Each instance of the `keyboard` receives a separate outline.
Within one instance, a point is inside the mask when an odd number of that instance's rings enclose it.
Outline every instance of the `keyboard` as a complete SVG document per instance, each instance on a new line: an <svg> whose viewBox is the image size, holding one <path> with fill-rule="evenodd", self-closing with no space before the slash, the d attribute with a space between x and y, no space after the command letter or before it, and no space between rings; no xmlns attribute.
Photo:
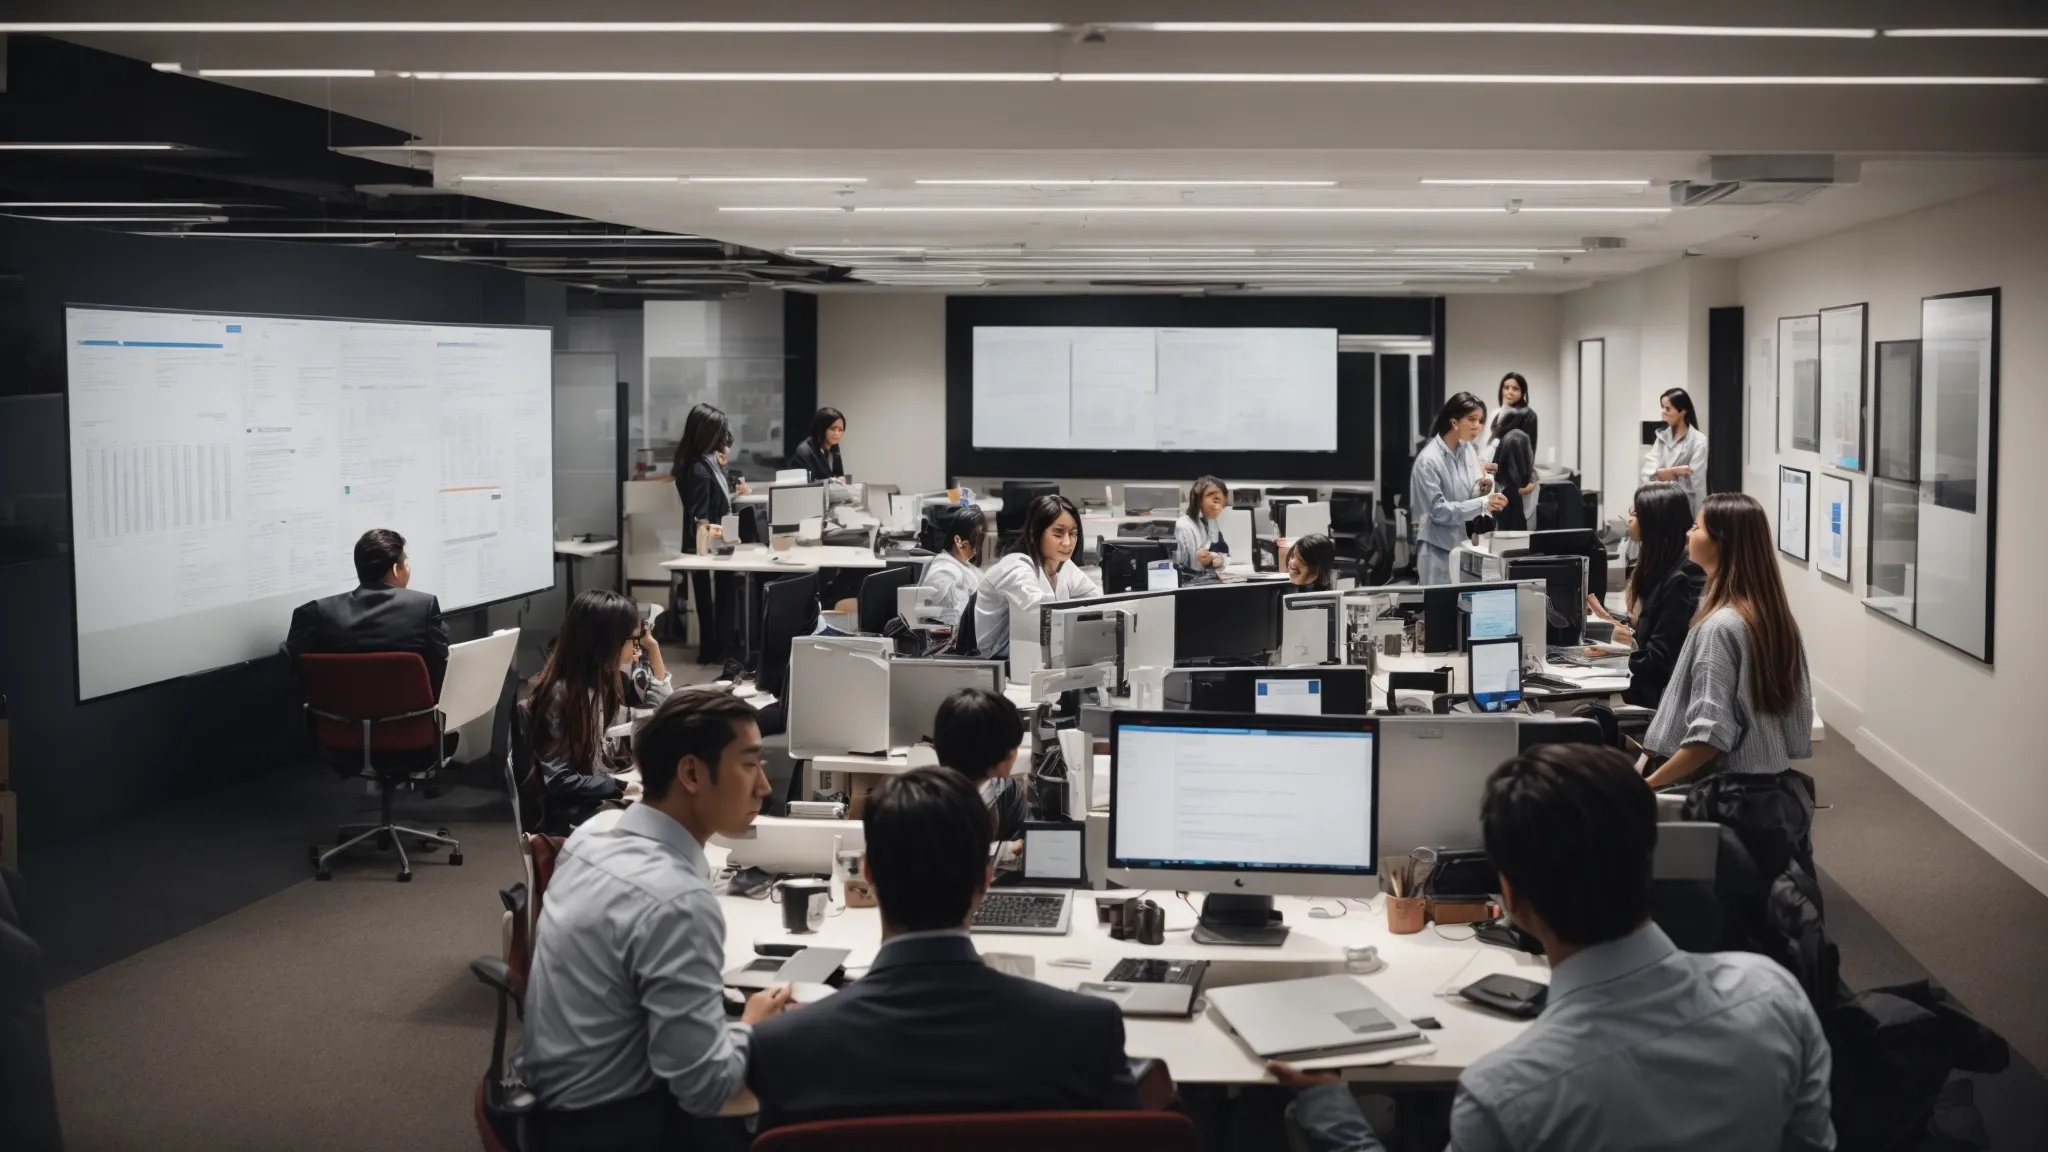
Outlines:
<svg viewBox="0 0 2048 1152"><path fill-rule="evenodd" d="M1199 987L1209 964L1208 960L1178 961L1151 959L1126 958L1117 962L1105 978L1108 982L1117 983L1183 984Z"/></svg>
<svg viewBox="0 0 2048 1152"><path fill-rule="evenodd" d="M986 933L1064 935L1068 932L1072 892L1067 890L997 889L987 893L975 913L971 926L971 931Z"/></svg>

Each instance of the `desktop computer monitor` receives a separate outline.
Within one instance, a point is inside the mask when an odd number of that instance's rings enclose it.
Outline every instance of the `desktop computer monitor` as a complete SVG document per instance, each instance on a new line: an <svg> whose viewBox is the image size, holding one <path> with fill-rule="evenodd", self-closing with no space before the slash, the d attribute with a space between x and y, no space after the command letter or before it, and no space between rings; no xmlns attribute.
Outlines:
<svg viewBox="0 0 2048 1152"><path fill-rule="evenodd" d="M1517 604L1519 593L1515 587L1491 587L1480 590L1460 593L1459 604L1467 642L1508 639L1519 636Z"/></svg>
<svg viewBox="0 0 2048 1152"><path fill-rule="evenodd" d="M1474 640L1469 646L1468 667L1468 691L1476 710L1488 713L1506 712L1515 708L1521 702L1521 641L1518 635L1503 639Z"/></svg>
<svg viewBox="0 0 2048 1152"><path fill-rule="evenodd" d="M1403 856L1418 848L1445 849L1481 847L1480 815L1486 782L1496 768L1519 754L1522 719L1514 715L1394 715L1379 719L1379 837L1383 855Z"/></svg>
<svg viewBox="0 0 2048 1152"><path fill-rule="evenodd" d="M802 522L808 519L823 519L826 511L826 492L822 483L771 487L769 491L769 517L772 534L787 535L795 533Z"/></svg>
<svg viewBox="0 0 2048 1152"><path fill-rule="evenodd" d="M1110 594L1144 591L1148 588L1148 568L1154 563L1171 560L1174 548L1173 541L1122 538L1105 538L1100 541L1099 557L1103 588Z"/></svg>
<svg viewBox="0 0 2048 1152"><path fill-rule="evenodd" d="M1280 601L1293 587L1283 581L1256 581L1241 583L1216 584L1180 590L1177 610L1174 651L1176 664L1266 664L1268 655L1280 648Z"/></svg>
<svg viewBox="0 0 2048 1152"><path fill-rule="evenodd" d="M1164 699L1166 710L1267 715L1344 715L1367 716L1372 715L1370 670L1356 666L1332 666L1315 668L1176 669L1165 676Z"/></svg>
<svg viewBox="0 0 2048 1152"><path fill-rule="evenodd" d="M1179 513L1184 506L1186 497L1181 489L1169 486L1125 485L1123 507L1125 515L1165 514L1169 515Z"/></svg>
<svg viewBox="0 0 2048 1152"><path fill-rule="evenodd" d="M1287 932L1271 908L1271 895L1363 897L1375 890L1378 859L1378 721L1361 717L1143 712L1120 710L1111 715L1112 768L1108 855L1111 882L1134 888L1208 892L1194 938L1199 943L1279 945Z"/></svg>
<svg viewBox="0 0 2048 1152"><path fill-rule="evenodd" d="M1447 653L1459 651L1465 639L1468 610L1488 601L1469 601L1468 597L1498 590L1513 591L1513 584L1503 583L1431 585L1418 588L1397 588L1392 590L1404 593L1420 592L1422 598L1424 630L1423 651L1431 653Z"/></svg>
<svg viewBox="0 0 2048 1152"><path fill-rule="evenodd" d="M906 747L931 738L935 715L941 703L954 692L964 688L981 688L1000 693L1005 687L1005 662L957 659L889 659L888 664L888 737L890 748Z"/></svg>
<svg viewBox="0 0 2048 1152"><path fill-rule="evenodd" d="M1548 593L1548 627L1546 639L1549 647L1574 647L1582 642L1586 613L1587 558L1581 556L1514 556L1506 561L1508 578L1519 581L1544 580Z"/></svg>

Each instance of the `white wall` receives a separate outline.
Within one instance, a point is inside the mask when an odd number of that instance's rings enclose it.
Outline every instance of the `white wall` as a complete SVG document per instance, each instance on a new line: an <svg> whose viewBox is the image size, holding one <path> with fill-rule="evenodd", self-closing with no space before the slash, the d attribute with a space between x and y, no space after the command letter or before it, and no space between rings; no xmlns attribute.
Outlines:
<svg viewBox="0 0 2048 1152"><path fill-rule="evenodd" d="M2039 467L2036 430L2048 424L2048 392L2036 370L2048 357L2048 183L2034 182L1996 190L1741 261L1738 279L1748 338L1774 334L1777 317L1868 301L1870 342L1919 337L1920 300L1925 295L2001 287L1999 453L1994 669L1864 608L1868 477L1855 473L1850 585L1828 580L1806 564L1780 559L1789 596L1804 633L1820 711L1832 729L1848 733L1858 750L2035 886L2048 892L2048 755L2041 750L2036 719L2048 680L2048 603L2038 590L2048 566L2048 537L2035 528ZM1815 452L1782 451L1766 461L1747 463L1745 485L1767 508L1776 509L1776 464L1820 470Z"/></svg>
<svg viewBox="0 0 2048 1152"><path fill-rule="evenodd" d="M1563 299L1556 294L1498 295L1454 295L1446 298L1446 394L1469 390L1487 403L1490 415L1496 406L1500 380L1509 371L1519 372L1530 382L1530 404L1539 416L1539 451L1560 441L1570 417L1564 406L1556 351Z"/></svg>
<svg viewBox="0 0 2048 1152"><path fill-rule="evenodd" d="M846 469L858 480L897 484L905 492L937 491L947 483L945 452L945 297L940 294L820 293L818 302L818 404L838 408L848 416L849 427L843 450Z"/></svg>

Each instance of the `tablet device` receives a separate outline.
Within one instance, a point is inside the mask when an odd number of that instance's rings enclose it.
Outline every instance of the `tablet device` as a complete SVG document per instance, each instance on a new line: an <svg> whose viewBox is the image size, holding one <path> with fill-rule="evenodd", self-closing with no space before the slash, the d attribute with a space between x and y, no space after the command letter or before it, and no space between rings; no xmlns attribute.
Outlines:
<svg viewBox="0 0 2048 1152"><path fill-rule="evenodd" d="M1023 883L1037 887L1085 887L1084 823L1078 822L1028 822L1024 823Z"/></svg>
<svg viewBox="0 0 2048 1152"><path fill-rule="evenodd" d="M1493 713L1510 711L1519 705L1522 697L1521 644L1519 636L1505 639L1471 641L1469 645L1469 695L1478 711Z"/></svg>

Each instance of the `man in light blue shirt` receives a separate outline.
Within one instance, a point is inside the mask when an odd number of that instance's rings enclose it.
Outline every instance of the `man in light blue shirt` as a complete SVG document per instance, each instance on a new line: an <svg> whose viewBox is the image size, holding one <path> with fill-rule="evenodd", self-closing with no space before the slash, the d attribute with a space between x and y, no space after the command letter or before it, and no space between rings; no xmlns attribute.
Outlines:
<svg viewBox="0 0 2048 1152"><path fill-rule="evenodd" d="M697 689L670 695L635 736L645 801L630 807L610 830L581 830L567 842L544 894L527 990L521 1074L539 1102L525 1130L527 1152L667 1149L689 1140L692 1118L714 1116L743 1087L752 1025L773 1016L789 1003L787 987L755 994L737 1025L727 1021L721 973L725 927L702 846L715 833L744 834L771 790L762 765L762 741L753 709L735 696Z"/></svg>
<svg viewBox="0 0 2048 1152"><path fill-rule="evenodd" d="M1461 1075L1451 1118L1451 1148L1459 1152L1601 1152L1605 1150L1827 1150L1835 1148L1829 1097L1831 1055L1816 1015L1793 977L1768 958L1745 953L1681 953L1648 916L1655 831L1655 799L1623 754L1606 747L1547 744L1498 768L1487 785L1482 814L1484 846L1498 871L1502 901L1515 923L1541 940L1554 966L1546 1006L1524 1034L1474 1063ZM1317 1152L1379 1152L1382 1148L1342 1082L1277 1064L1271 1068L1282 1083L1301 1090L1295 1114Z"/></svg>
<svg viewBox="0 0 2048 1152"><path fill-rule="evenodd" d="M1485 403L1469 392L1459 392L1448 399L1432 428L1432 434L1417 455L1411 471L1409 498L1417 534L1417 572L1420 585L1438 585L1451 583L1450 553L1469 538L1465 522L1506 507L1506 498L1502 493L1481 491L1489 465L1480 463L1475 443L1486 427Z"/></svg>

